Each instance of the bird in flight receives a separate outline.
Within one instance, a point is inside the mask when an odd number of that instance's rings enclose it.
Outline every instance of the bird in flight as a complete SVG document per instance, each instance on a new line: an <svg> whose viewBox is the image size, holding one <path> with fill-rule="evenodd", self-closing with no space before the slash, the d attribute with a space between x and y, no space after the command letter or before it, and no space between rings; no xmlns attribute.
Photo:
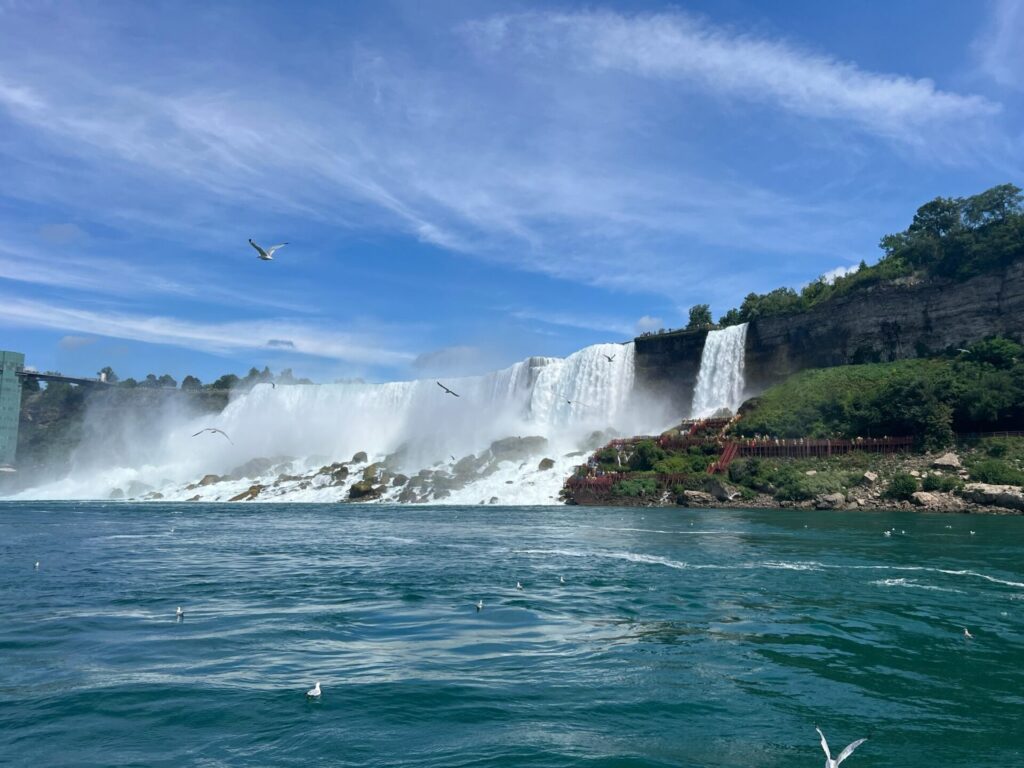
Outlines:
<svg viewBox="0 0 1024 768"><path fill-rule="evenodd" d="M570 405L578 405L584 408L589 408L592 407L588 405L579 401L575 401L569 400L567 398L566 403Z"/></svg>
<svg viewBox="0 0 1024 768"><path fill-rule="evenodd" d="M287 242L282 244L274 245L265 250L250 238L248 241L251 246L258 252L258 259L268 261L273 259L273 254L282 247L288 244Z"/></svg>
<svg viewBox="0 0 1024 768"><path fill-rule="evenodd" d="M233 446L233 442L227 434L227 433L220 429L216 428L205 428L192 435L192 437L199 436L205 432L216 433L223 435Z"/></svg>
<svg viewBox="0 0 1024 768"><path fill-rule="evenodd" d="M843 749L836 759L832 759L826 739L820 729L816 727L816 730L821 738L821 745L827 757L825 768L836 768L859 746L868 739L860 739L853 742Z"/></svg>
<svg viewBox="0 0 1024 768"><path fill-rule="evenodd" d="M610 363L614 361L616 356L614 355L609 355L605 354L601 353L606 359L609 363Z"/></svg>
<svg viewBox="0 0 1024 768"><path fill-rule="evenodd" d="M445 393L451 395L455 397L460 397L459 395L444 385L437 381L437 385L443 389Z"/></svg>

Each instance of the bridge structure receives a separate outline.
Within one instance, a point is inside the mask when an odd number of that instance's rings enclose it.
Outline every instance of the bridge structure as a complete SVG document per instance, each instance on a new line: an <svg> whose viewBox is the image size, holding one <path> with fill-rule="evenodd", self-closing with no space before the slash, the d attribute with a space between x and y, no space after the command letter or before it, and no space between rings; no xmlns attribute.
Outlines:
<svg viewBox="0 0 1024 768"><path fill-rule="evenodd" d="M83 386L103 386L108 385L104 378L84 378L45 373L25 369L23 353L0 350L0 470L10 471L16 460L22 389L23 382L27 380L68 383Z"/></svg>

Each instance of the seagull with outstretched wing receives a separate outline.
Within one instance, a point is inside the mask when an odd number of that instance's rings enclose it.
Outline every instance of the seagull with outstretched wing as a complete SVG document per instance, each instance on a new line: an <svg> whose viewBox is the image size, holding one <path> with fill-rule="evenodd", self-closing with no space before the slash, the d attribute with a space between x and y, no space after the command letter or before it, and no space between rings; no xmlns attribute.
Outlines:
<svg viewBox="0 0 1024 768"><path fill-rule="evenodd" d="M848 757L852 754L854 750L868 739L860 739L851 743L843 749L836 759L832 759L828 744L824 735L820 729L816 725L816 730L821 738L821 745L826 755L826 761L825 768L836 768Z"/></svg>
<svg viewBox="0 0 1024 768"><path fill-rule="evenodd" d="M443 389L445 393L451 395L455 397L460 397L459 395L444 385L437 381L437 385Z"/></svg>
<svg viewBox="0 0 1024 768"><path fill-rule="evenodd" d="M610 363L614 361L616 356L615 355L611 355L603 354L602 352L603 358L604 356L609 363Z"/></svg>
<svg viewBox="0 0 1024 768"><path fill-rule="evenodd" d="M289 244L287 242L272 246L268 249L264 249L256 243L250 238L248 241L251 246L258 252L258 259L268 261L273 259L273 254L282 247Z"/></svg>
<svg viewBox="0 0 1024 768"><path fill-rule="evenodd" d="M192 435L192 437L198 436L206 432L221 434L233 445L233 442L226 432L220 429L216 428L205 428Z"/></svg>

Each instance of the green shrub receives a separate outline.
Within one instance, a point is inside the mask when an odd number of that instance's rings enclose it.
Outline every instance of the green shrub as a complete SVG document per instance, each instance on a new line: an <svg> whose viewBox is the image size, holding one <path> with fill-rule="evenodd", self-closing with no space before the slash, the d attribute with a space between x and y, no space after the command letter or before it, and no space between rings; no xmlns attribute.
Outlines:
<svg viewBox="0 0 1024 768"><path fill-rule="evenodd" d="M922 480L922 490L932 492L951 492L962 488L963 484L961 480L957 477L934 474L930 474Z"/></svg>
<svg viewBox="0 0 1024 768"><path fill-rule="evenodd" d="M653 478L637 478L624 480L617 483L612 487L611 491L613 495L633 497L638 497L652 495L657 491L657 481Z"/></svg>
<svg viewBox="0 0 1024 768"><path fill-rule="evenodd" d="M653 469L655 464L666 457L665 451L659 447L656 443L650 440L645 440L637 444L629 461L630 468L635 471L649 471Z"/></svg>
<svg viewBox="0 0 1024 768"><path fill-rule="evenodd" d="M912 494L918 491L918 483L917 479L910 475L905 473L896 473L890 482L886 491L886 495L891 498L902 500L908 500Z"/></svg>
<svg viewBox="0 0 1024 768"><path fill-rule="evenodd" d="M970 465L969 470L971 479L979 482L1000 485L1013 485L1024 486L1024 473L1004 461L996 459L986 459Z"/></svg>

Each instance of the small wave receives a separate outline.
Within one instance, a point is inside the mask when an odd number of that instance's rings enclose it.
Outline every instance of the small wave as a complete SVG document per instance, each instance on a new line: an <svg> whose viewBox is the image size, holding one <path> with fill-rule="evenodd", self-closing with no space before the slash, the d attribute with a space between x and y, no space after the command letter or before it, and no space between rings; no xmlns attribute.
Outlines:
<svg viewBox="0 0 1024 768"><path fill-rule="evenodd" d="M891 578L889 579L883 579L870 582L873 585L891 587L903 587L920 589L932 591L937 591L963 594L963 591L951 588L940 587L935 585L921 584L914 581L903 578Z"/></svg>
<svg viewBox="0 0 1024 768"><path fill-rule="evenodd" d="M775 570L780 569L784 570L805 571L818 571L823 569L822 564L815 562L798 562L776 561L765 561L767 562L751 563L747 565L752 568L763 568Z"/></svg>

